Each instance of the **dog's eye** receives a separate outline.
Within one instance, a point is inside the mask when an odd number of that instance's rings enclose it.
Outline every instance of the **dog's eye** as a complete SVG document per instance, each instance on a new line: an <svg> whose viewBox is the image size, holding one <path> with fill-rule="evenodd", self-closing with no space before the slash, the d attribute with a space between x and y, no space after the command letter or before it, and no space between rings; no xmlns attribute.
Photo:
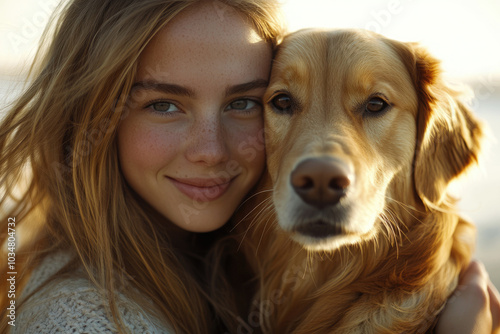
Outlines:
<svg viewBox="0 0 500 334"><path fill-rule="evenodd" d="M365 111L371 113L379 113L385 111L388 106L389 106L387 102L381 98L379 97L372 97L368 102L365 107Z"/></svg>
<svg viewBox="0 0 500 334"><path fill-rule="evenodd" d="M271 105L277 112L282 113L286 113L290 114L292 111L293 103L291 97L286 94L279 94L271 100Z"/></svg>

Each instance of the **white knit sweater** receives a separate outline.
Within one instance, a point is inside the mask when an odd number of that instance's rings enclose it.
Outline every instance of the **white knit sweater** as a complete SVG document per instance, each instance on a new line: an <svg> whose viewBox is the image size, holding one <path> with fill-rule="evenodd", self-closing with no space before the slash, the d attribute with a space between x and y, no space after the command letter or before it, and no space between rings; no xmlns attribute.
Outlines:
<svg viewBox="0 0 500 334"><path fill-rule="evenodd" d="M116 327L106 311L103 299L91 282L81 272L76 272L72 277L56 280L43 287L24 303L16 317L15 327L11 327L11 333L18 334L86 333L90 334L107 333L117 333ZM120 303L119 308L123 322L127 327L130 333L174 333L131 300L121 294L119 295ZM32 292L67 263L71 257L69 253L57 253L47 257L34 271L22 295L25 296Z"/></svg>

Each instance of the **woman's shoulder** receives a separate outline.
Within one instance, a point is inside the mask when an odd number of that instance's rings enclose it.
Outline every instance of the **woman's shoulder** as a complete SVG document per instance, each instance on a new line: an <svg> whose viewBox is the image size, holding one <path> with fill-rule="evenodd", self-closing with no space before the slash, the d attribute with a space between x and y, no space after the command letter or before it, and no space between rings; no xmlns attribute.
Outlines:
<svg viewBox="0 0 500 334"><path fill-rule="evenodd" d="M58 253L47 257L34 271L23 294L34 292L21 306L16 320L16 324L11 333L114 333L118 332L102 293L79 270L67 275L44 282L71 260L71 255ZM131 333L168 333L171 332L152 316L126 297L120 293L118 300L121 319Z"/></svg>

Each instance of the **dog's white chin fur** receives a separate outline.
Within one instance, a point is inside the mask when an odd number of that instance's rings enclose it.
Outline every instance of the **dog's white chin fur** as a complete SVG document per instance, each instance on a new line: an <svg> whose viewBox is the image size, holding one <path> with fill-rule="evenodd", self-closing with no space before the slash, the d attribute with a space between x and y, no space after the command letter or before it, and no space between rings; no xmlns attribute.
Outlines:
<svg viewBox="0 0 500 334"><path fill-rule="evenodd" d="M306 250L315 251L332 251L338 249L343 246L348 245L355 244L361 241L361 237L357 235L345 235L335 236L327 238L317 238L303 235L296 233L291 236L293 240L297 242L303 246Z"/></svg>
<svg viewBox="0 0 500 334"><path fill-rule="evenodd" d="M375 237L377 228L375 224L365 233L358 233L342 234L334 236L323 238L309 236L305 235L295 232L290 234L290 238L301 245L305 249L311 251L333 251L338 249L344 246L357 244L365 241L370 240Z"/></svg>
<svg viewBox="0 0 500 334"><path fill-rule="evenodd" d="M311 213L305 217L298 218L299 214L303 211L305 204L296 196L292 196L284 205L280 205L280 201L275 200L278 219L279 228L288 233L293 240L301 245L306 249L312 251L332 251L347 245L357 244L371 239L376 236L378 228L378 217L381 212L384 204L383 197L379 197L380 201L373 203L369 206L360 207L351 203L344 204L345 216L341 221L332 221L330 216L321 212L315 212L316 210L310 209ZM296 226L312 220L321 220L342 226L343 231L336 235L321 237L311 236L295 231ZM295 208L285 210L284 208Z"/></svg>

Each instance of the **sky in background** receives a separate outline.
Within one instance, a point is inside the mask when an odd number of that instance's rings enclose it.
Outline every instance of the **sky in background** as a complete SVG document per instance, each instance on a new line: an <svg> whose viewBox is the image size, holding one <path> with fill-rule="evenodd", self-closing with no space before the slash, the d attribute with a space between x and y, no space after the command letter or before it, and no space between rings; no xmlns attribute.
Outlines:
<svg viewBox="0 0 500 334"><path fill-rule="evenodd" d="M500 76L500 0L494 0L377 0L355 1L283 0L290 28L294 30L304 27L353 27L367 29L378 32L390 38L405 41L420 42L429 48L432 54L443 61L443 66L450 76L465 77L481 75L491 75Z"/></svg>
<svg viewBox="0 0 500 334"><path fill-rule="evenodd" d="M443 67L450 76L458 77L485 76L500 77L500 0L352 0L348 1L330 0L282 0L290 31L306 27L354 27L372 30L392 38L404 41L418 41L429 47L432 54L443 60ZM59 0L0 0L0 72L6 72L27 63L35 51L37 42L48 20L50 14L57 4Z"/></svg>

